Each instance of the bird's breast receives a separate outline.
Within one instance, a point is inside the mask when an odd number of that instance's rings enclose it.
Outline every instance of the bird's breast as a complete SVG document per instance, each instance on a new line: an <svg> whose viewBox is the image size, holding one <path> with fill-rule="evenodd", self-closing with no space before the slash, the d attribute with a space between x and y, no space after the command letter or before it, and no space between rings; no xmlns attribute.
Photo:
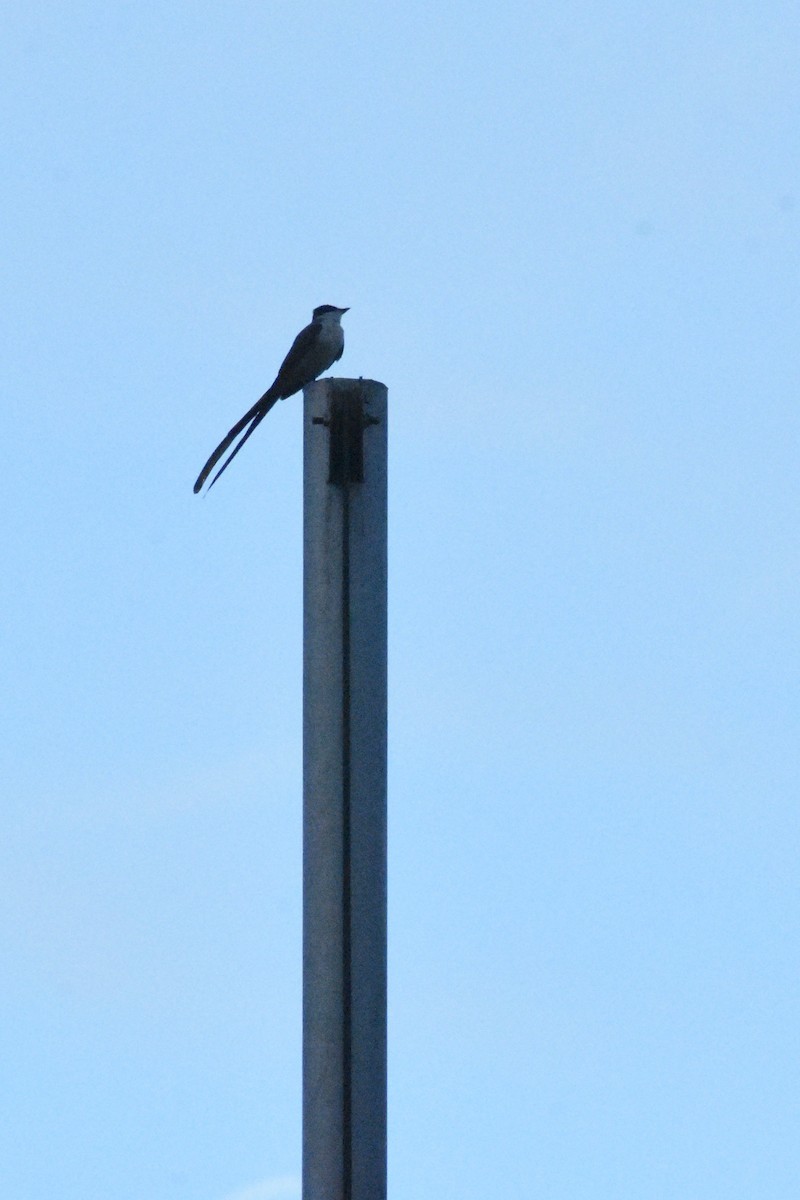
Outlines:
<svg viewBox="0 0 800 1200"><path fill-rule="evenodd" d="M326 360L328 365L337 359L343 349L344 339L344 333L341 325L337 324L325 325L321 329L317 347L320 358Z"/></svg>

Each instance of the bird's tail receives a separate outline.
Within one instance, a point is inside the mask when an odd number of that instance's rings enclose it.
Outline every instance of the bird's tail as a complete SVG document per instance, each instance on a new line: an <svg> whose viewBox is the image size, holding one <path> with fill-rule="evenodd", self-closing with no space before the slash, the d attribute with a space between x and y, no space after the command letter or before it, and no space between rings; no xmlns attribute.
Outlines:
<svg viewBox="0 0 800 1200"><path fill-rule="evenodd" d="M271 387L230 430L213 452L202 469L192 489L196 495L200 491L209 475L220 459L243 430L247 430L244 435L213 478L209 487L213 485L235 456L260 422L279 398L279 394Z"/></svg>

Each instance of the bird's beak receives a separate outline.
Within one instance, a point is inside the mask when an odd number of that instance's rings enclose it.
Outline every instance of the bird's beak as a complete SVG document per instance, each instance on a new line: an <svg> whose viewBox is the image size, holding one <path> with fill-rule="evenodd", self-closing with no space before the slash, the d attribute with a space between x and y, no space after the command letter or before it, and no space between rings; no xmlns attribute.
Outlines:
<svg viewBox="0 0 800 1200"><path fill-rule="evenodd" d="M342 314L347 312L348 310L349 312L349 307L344 307L346 308L342 308L339 310Z"/></svg>

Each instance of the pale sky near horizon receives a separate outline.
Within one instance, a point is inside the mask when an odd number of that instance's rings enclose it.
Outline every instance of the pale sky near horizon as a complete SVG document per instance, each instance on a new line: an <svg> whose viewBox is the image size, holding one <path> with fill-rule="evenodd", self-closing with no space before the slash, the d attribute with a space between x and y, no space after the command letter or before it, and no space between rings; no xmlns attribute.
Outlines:
<svg viewBox="0 0 800 1200"><path fill-rule="evenodd" d="M378 378L389 386L390 426L390 1194L393 1200L621 1200L795 1200L798 1195L799 947L800 418L798 414L799 12L787 3L405 3L62 3L9 0L0 55L4 160L1 378L7 418L0 903L2 1113L0 1193L11 1200L289 1200L300 1195L301 402L278 404L207 499L192 496L192 481L217 440L262 392L315 304L349 305L340 375Z"/></svg>

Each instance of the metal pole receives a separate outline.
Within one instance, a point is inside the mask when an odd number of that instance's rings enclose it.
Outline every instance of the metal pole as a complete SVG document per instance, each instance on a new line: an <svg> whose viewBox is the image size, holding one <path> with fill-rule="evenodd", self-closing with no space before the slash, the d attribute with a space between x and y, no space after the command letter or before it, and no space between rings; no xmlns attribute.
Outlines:
<svg viewBox="0 0 800 1200"><path fill-rule="evenodd" d="M387 500L387 391L383 384L366 380L327 379L310 384L304 391L304 701L303 1136L303 1200L386 1200L386 912Z"/></svg>

